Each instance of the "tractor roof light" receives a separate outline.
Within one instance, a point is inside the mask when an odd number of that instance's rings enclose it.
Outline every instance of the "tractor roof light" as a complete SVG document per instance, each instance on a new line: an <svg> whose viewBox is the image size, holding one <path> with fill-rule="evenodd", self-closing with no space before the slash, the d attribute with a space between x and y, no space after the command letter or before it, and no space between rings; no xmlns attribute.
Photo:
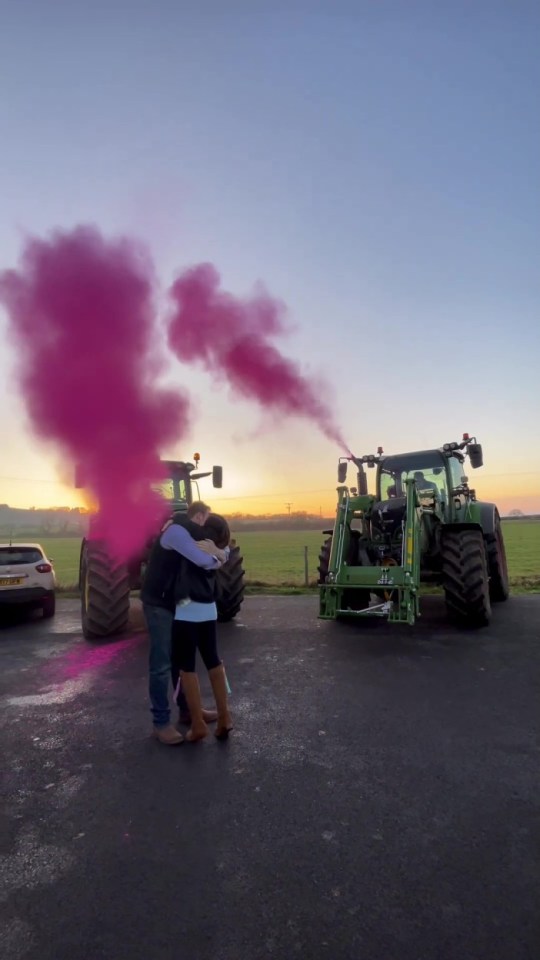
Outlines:
<svg viewBox="0 0 540 960"><path fill-rule="evenodd" d="M196 464L198 464L201 458L199 453L197 451L195 454L194 452L193 458Z"/></svg>
<svg viewBox="0 0 540 960"><path fill-rule="evenodd" d="M468 432L464 432L463 434L463 438L462 438L464 442L468 442L470 438L470 436Z"/></svg>
<svg viewBox="0 0 540 960"><path fill-rule="evenodd" d="M377 453L379 456L383 454L383 447L381 446L380 445L377 449Z"/></svg>
<svg viewBox="0 0 540 960"><path fill-rule="evenodd" d="M451 444L449 443L445 443L443 446L443 450L445 451L449 451L451 448Z"/></svg>

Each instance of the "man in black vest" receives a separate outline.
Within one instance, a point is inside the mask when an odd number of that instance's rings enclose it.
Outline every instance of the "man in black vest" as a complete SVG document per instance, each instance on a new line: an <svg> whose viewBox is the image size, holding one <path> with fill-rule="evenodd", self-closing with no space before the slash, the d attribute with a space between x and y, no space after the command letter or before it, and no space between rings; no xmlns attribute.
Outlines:
<svg viewBox="0 0 540 960"><path fill-rule="evenodd" d="M145 575L141 593L144 614L150 638L149 675L149 692L155 735L160 742L169 745L175 745L183 742L183 737L170 722L169 685L171 674L171 643L175 606L175 588L183 556L203 569L214 569L220 565L218 558L199 548L192 540L205 541L204 525L210 513L210 508L201 501L191 504L186 514L178 514L163 527L152 549ZM172 523L180 525L190 536L184 537L179 545L174 542L178 539L166 534ZM182 720L189 722L189 709L183 693L179 690L178 703ZM216 720L217 712L204 710L204 720L210 722Z"/></svg>

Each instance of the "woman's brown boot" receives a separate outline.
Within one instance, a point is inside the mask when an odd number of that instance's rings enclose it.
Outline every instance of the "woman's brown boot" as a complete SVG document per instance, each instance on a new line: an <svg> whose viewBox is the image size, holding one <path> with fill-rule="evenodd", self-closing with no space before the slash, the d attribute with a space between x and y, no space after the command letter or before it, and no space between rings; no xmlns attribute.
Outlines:
<svg viewBox="0 0 540 960"><path fill-rule="evenodd" d="M195 742L205 738L210 732L203 716L202 702L201 697L198 677L196 673L182 672L182 686L188 705L191 717L191 726L184 739L189 742Z"/></svg>
<svg viewBox="0 0 540 960"><path fill-rule="evenodd" d="M210 670L209 675L216 703L218 713L217 724L215 735L218 740L225 740L228 738L229 732L233 729L233 725L228 706L228 700L227 687L224 667L221 665Z"/></svg>

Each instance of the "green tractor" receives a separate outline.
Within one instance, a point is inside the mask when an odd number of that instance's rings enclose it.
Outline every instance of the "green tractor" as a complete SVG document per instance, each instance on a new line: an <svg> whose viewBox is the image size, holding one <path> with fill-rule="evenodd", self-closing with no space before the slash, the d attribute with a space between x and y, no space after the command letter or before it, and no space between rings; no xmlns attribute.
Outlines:
<svg viewBox="0 0 540 960"><path fill-rule="evenodd" d="M340 458L338 470L338 503L334 531L325 531L327 538L319 557L320 619L335 619L346 617L383 617L391 621L412 625L419 616L419 591L421 583L442 585L448 616L455 623L476 627L487 625L490 620L492 603L506 601L509 595L508 572L499 512L494 504L477 501L475 491L469 488L465 467L466 455L473 470L483 465L482 447L465 433L461 442L450 442L437 449L385 456L381 447L375 455ZM357 487L350 489L345 485L349 461L357 467ZM365 467L376 469L376 493L369 495Z"/></svg>
<svg viewBox="0 0 540 960"><path fill-rule="evenodd" d="M131 591L140 589L145 567L154 541L150 540L140 556L134 557L128 564L115 561L110 555L104 542L92 537L92 527L88 536L81 543L79 575L82 627L84 637L90 640L116 635L124 631L128 625ZM186 511L194 499L200 499L197 481L211 475L214 488L221 488L223 472L221 466L214 466L212 471L207 473L196 473L194 464L181 461L164 461L168 478L159 489L164 498L164 523L168 515ZM222 622L231 621L240 610L244 596L244 579L243 558L239 548L233 540L228 561L218 572L220 598L218 602L218 619ZM82 489L85 485L81 472L77 471L75 486ZM194 458L197 464L200 458L197 453ZM194 485L197 496L193 497Z"/></svg>

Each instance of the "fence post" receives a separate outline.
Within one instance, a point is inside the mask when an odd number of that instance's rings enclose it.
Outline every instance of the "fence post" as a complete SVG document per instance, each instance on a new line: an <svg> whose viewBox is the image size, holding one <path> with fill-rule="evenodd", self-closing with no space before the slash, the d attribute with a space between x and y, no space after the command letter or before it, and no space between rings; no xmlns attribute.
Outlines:
<svg viewBox="0 0 540 960"><path fill-rule="evenodd" d="M308 546L304 546L304 584L307 588L309 585L309 575L308 552Z"/></svg>

